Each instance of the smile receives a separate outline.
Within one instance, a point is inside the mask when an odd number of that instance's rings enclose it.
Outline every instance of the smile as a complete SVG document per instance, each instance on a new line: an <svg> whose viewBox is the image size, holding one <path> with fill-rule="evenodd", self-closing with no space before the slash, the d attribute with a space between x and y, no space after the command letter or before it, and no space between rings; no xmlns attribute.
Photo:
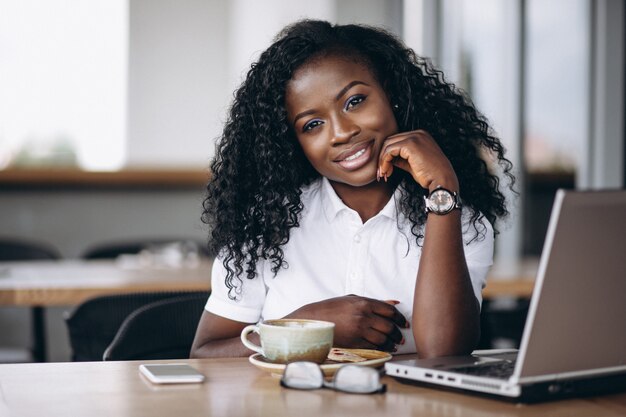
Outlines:
<svg viewBox="0 0 626 417"><path fill-rule="evenodd" d="M353 155L348 157L343 160L346 161L351 161L358 158L359 157L365 153L365 149L362 149Z"/></svg>
<svg viewBox="0 0 626 417"><path fill-rule="evenodd" d="M350 171L358 169L364 166L370 161L372 153L373 141L369 141L366 143L358 146L351 150L346 153L345 152L340 155L340 159L335 161L343 168Z"/></svg>

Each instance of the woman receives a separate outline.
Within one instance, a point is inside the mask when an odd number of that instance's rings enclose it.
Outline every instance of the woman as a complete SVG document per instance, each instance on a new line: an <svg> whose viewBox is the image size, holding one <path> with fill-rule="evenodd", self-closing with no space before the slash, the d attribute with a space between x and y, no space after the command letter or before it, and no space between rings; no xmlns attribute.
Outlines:
<svg viewBox="0 0 626 417"><path fill-rule="evenodd" d="M498 177L489 170L496 162L513 184L510 162L504 158L504 149L472 104L425 61L384 30L356 25L334 26L322 21L302 21L286 28L253 66L236 94L213 164L203 218L211 228L210 246L218 255L212 274L212 292L199 324L191 355L197 357L249 355L239 340L240 331L249 323L280 317L319 319L336 322L335 345L350 348L370 348L430 357L471 352L478 340L481 292L493 255L494 221L508 213Z"/></svg>

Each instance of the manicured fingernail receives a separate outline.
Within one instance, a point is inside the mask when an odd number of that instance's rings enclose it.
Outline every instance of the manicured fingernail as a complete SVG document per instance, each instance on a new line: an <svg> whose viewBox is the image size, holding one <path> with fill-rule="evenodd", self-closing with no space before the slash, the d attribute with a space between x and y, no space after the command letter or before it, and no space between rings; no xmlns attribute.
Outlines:
<svg viewBox="0 0 626 417"><path fill-rule="evenodd" d="M400 303L400 301L396 300L385 300L385 303L392 304L392 305L396 305Z"/></svg>
<svg viewBox="0 0 626 417"><path fill-rule="evenodd" d="M405 323L405 328L410 328L410 324L407 320Z"/></svg>
<svg viewBox="0 0 626 417"><path fill-rule="evenodd" d="M385 172L384 179L386 183L388 179L388 177L386 173Z"/></svg>
<svg viewBox="0 0 626 417"><path fill-rule="evenodd" d="M400 342L400 345L404 345L405 343L405 339L404 336Z"/></svg>
<svg viewBox="0 0 626 417"><path fill-rule="evenodd" d="M380 172L380 168L381 167L377 168L377 181L379 182L381 177Z"/></svg>

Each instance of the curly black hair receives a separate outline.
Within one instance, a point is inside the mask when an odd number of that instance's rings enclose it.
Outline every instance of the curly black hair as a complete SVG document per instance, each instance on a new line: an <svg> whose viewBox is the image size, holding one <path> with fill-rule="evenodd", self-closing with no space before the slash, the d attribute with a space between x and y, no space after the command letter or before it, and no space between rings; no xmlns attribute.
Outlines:
<svg viewBox="0 0 626 417"><path fill-rule="evenodd" d="M287 265L282 248L289 241L290 229L298 226L303 206L300 196L302 187L320 177L305 156L287 119L285 104L286 85L296 70L311 59L330 54L339 54L359 60L370 68L394 105L394 112L400 132L423 129L432 135L450 161L458 177L464 206L470 208L477 237L480 233L479 220L482 214L492 223L508 214L498 175L490 170L499 167L512 188L515 181L511 162L504 157L504 147L464 92L444 80L443 73L435 69L429 60L418 56L393 35L381 29L362 25L332 25L326 21L304 20L286 27L248 72L245 80L237 91L211 166L212 176L208 184L202 219L210 228L209 249L222 255L227 274L226 283L232 299L240 293L243 273L249 279L255 278L257 260L270 260L274 274ZM426 218L423 199L426 192L403 170L395 170L391 179L402 188L399 208L412 223L412 232L419 243Z"/></svg>

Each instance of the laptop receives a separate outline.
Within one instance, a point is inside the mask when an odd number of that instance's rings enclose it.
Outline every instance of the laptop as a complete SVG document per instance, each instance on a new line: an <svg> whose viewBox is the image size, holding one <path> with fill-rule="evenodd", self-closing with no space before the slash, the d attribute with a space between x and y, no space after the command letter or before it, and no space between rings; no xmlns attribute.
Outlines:
<svg viewBox="0 0 626 417"><path fill-rule="evenodd" d="M476 351L468 356L403 360L385 363L386 374L402 381L433 384L520 402L534 402L573 396L581 396L626 390L626 191L573 191L557 190L533 292L519 350L507 351Z"/></svg>

